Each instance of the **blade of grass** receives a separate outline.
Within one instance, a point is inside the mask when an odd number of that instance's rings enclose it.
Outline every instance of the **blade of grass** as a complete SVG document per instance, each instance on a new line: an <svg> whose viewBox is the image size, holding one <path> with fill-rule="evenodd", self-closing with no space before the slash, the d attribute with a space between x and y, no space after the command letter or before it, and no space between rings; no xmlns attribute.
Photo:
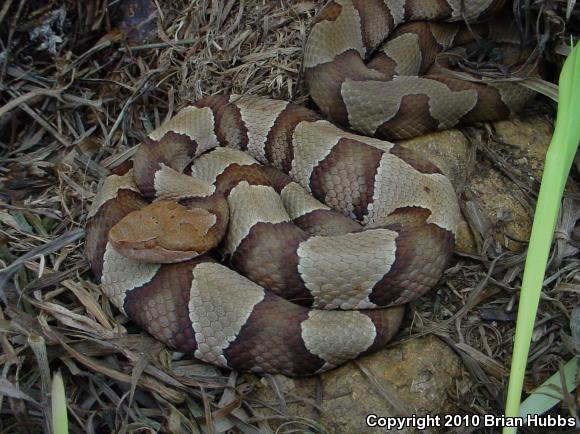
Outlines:
<svg viewBox="0 0 580 434"><path fill-rule="evenodd" d="M580 111L580 49L578 45L571 51L562 69L559 82L559 99L555 129L552 140L546 155L545 164L530 240L522 284L518 313L514 346L505 413L506 417L517 417L519 413L522 388L531 338L547 262L565 183L571 167L580 138L580 123L577 118ZM516 428L504 427L503 434L515 434Z"/></svg>
<svg viewBox="0 0 580 434"><path fill-rule="evenodd" d="M53 434L68 434L68 424L67 407L65 391L62 375L59 370L53 376L51 397L52 403L52 412Z"/></svg>
<svg viewBox="0 0 580 434"><path fill-rule="evenodd" d="M519 415L524 418L529 414L541 414L546 412L556 405L556 404L563 399L555 397L557 389L562 389L561 376L559 370L548 379L531 394L521 405ZM578 366L578 361L576 356L564 365L563 370L565 381L566 390L573 391L575 387L575 379Z"/></svg>

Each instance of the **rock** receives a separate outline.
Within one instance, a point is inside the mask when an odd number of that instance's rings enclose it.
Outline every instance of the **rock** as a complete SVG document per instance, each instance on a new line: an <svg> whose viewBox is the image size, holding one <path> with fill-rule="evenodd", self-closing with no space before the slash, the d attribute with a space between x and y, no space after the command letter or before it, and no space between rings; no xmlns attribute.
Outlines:
<svg viewBox="0 0 580 434"><path fill-rule="evenodd" d="M469 226L469 225L463 216L458 227L456 240L455 241L455 251L465 254L476 255L478 251L477 243Z"/></svg>
<svg viewBox="0 0 580 434"><path fill-rule="evenodd" d="M404 342L315 377L293 379L279 375L273 377L278 391L286 403L281 405L281 401L266 378L259 379L248 375L248 379L256 388L250 397L266 403L269 408L260 409L260 413L270 416L277 414L270 409L282 410L286 417L281 419L276 418L269 421L274 429L289 421L296 421L286 426L304 433L309 425L308 420L321 425L330 433L367 433L376 432L376 428L367 427L366 415L393 416L401 414L388 400L399 402L413 415L454 413L458 411L448 393L454 389L456 380L462 375L462 365L458 356L445 344L433 335ZM283 425L278 433L285 432ZM315 404L320 410L319 416ZM417 432L411 430L401 432Z"/></svg>
<svg viewBox="0 0 580 434"><path fill-rule="evenodd" d="M456 190L462 193L463 208L478 216L475 220L480 230L492 232L496 241L508 249L515 251L521 250L529 238L533 214L523 191L510 179L486 159L480 159L473 164L474 158L472 148L465 136L458 129L433 133L401 142L401 145L414 150L434 163L449 177ZM533 116L525 119L512 119L494 123L493 127L498 143L494 149L517 174L519 181L531 185L541 179L545 154L550 141L553 129L551 123L542 116ZM469 226L465 220L460 223L456 245L457 251L469 254L477 253L477 243Z"/></svg>
<svg viewBox="0 0 580 434"><path fill-rule="evenodd" d="M466 187L466 194L476 207L483 215L487 221L486 230L491 230L495 240L508 249L514 251L518 251L522 249L529 237L532 221L532 209L525 206L526 200L522 192L516 188L488 164L482 164L470 179Z"/></svg>
<svg viewBox="0 0 580 434"><path fill-rule="evenodd" d="M542 175L544 165L545 155L553 133L553 127L552 123L542 116L536 116L525 119L511 119L494 123L494 129L499 139L505 143L514 146L510 162L519 170L526 174L539 180Z"/></svg>
<svg viewBox="0 0 580 434"><path fill-rule="evenodd" d="M521 251L529 239L533 218L533 209L528 200L527 193L517 183L485 161L479 164L468 181L465 196L470 198L488 219L496 241L511 251ZM545 155L550 142L553 130L551 123L542 116L534 116L524 119L515 118L494 123L493 127L498 144L495 149L520 183L529 187L540 182L544 164Z"/></svg>
<svg viewBox="0 0 580 434"><path fill-rule="evenodd" d="M400 145L412 150L435 164L451 181L457 192L460 191L464 183L467 176L469 157L471 152L470 145L467 139L459 130L455 129L432 133L411 139L399 142Z"/></svg>

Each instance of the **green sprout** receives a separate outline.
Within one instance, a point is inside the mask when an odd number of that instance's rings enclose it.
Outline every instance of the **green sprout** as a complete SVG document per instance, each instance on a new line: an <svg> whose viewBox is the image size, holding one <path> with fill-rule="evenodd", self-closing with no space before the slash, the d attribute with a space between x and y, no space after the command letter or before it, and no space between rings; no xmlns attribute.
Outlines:
<svg viewBox="0 0 580 434"><path fill-rule="evenodd" d="M565 390L570 390L574 388L574 381L578 366L576 356L563 367L562 372L558 371L548 379L531 394L520 406L519 416L525 418L529 415L534 414L541 414L550 409L560 402L564 396L564 391L561 380L563 376L565 383Z"/></svg>
<svg viewBox="0 0 580 434"><path fill-rule="evenodd" d="M529 243L522 284L516 326L516 330L506 406L506 417L516 417L520 415L520 400L531 339L547 262L565 185L580 139L580 48L572 46L572 50L565 62L560 75L559 83L557 116L554 133L546 155L544 170ZM512 434L516 432L515 428L504 427L503 434ZM547 409L538 409L541 413Z"/></svg>
<svg viewBox="0 0 580 434"><path fill-rule="evenodd" d="M64 384L61 372L57 371L53 377L51 394L52 410L52 422L53 434L68 434L68 426L67 405Z"/></svg>

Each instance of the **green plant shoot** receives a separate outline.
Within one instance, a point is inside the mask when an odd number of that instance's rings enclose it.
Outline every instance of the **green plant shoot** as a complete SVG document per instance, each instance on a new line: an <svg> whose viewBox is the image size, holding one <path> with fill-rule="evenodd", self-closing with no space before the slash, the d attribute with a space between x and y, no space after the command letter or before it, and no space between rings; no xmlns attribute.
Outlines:
<svg viewBox="0 0 580 434"><path fill-rule="evenodd" d="M531 233L529 247L524 272L518 311L514 347L509 381L505 415L510 418L519 416L521 395L530 343L549 254L565 184L574 158L580 137L580 50L577 44L572 50L565 62L560 75L559 84L557 117L554 133L546 155L543 175ZM515 434L516 429L504 427L503 434Z"/></svg>

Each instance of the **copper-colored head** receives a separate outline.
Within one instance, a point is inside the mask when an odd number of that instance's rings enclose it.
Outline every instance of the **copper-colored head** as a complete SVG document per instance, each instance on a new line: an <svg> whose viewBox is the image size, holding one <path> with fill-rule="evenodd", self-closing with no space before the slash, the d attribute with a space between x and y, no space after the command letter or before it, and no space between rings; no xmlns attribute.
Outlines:
<svg viewBox="0 0 580 434"><path fill-rule="evenodd" d="M146 262L170 263L184 261L195 257L208 251L219 243L221 236L212 230L216 225L217 219L216 215L204 209L198 208L188 209L176 202L162 200L151 204L146 207L128 214L109 231L109 239L117 251L128 258Z"/></svg>

